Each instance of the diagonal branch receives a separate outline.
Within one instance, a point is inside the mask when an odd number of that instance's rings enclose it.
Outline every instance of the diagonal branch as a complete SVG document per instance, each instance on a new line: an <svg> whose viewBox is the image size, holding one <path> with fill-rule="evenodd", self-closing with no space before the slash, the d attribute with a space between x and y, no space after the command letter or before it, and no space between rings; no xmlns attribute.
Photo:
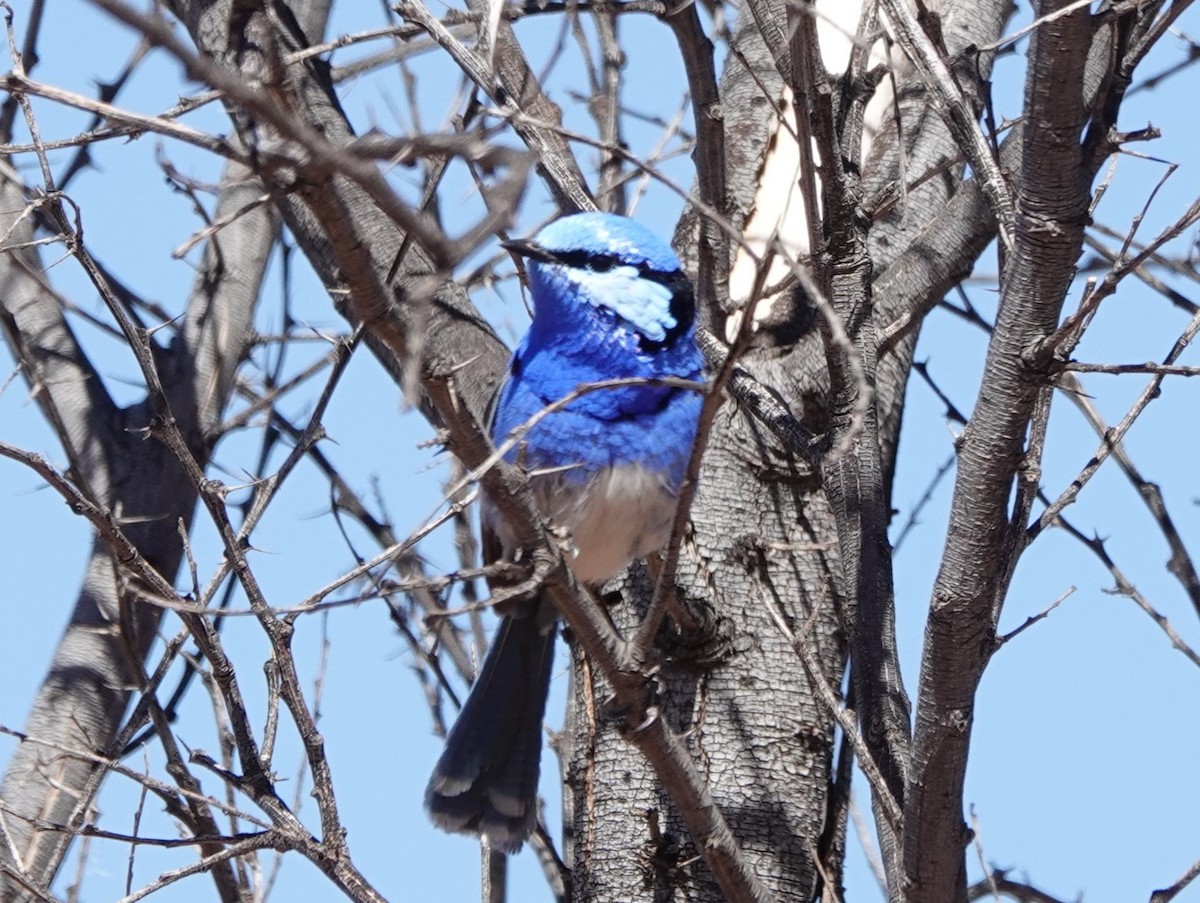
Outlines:
<svg viewBox="0 0 1200 903"><path fill-rule="evenodd" d="M405 0L396 6L397 11L426 30L475 84L504 111L520 111L524 116L511 118L514 129L534 154L547 183L564 212L595 209L595 203L575 159L556 127L561 125L561 111L547 99L530 70L509 23L502 20L497 31L495 52L490 62L464 45L417 0ZM486 1L472 0L472 9L487 9Z"/></svg>
<svg viewBox="0 0 1200 903"><path fill-rule="evenodd" d="M31 710L26 732L50 740L54 746L23 745L14 752L0 790L9 809L74 827L82 823L107 768L97 760L62 759L53 748L89 748L112 758L126 745L119 728L141 663L154 641L162 609L141 604L105 543L97 542L72 616ZM90 503L121 514L128 538L156 573L174 575L182 557L182 545L173 531L161 529L162 523L190 522L196 498L193 488L178 480L178 466L164 447L140 441L131 431L144 423L150 408L145 402L119 413L105 392L103 383L77 351L57 303L32 303L28 291L17 290L3 299L21 304L4 320L18 353L31 355L30 374L50 383L41 391L70 459L72 476ZM210 241L189 302L182 335L170 350L156 349L162 368L172 376L161 404L175 415L198 460L206 462L250 336L254 307L278 221L269 211L261 210L236 219ZM65 854L71 834L45 831L10 815L7 826L31 880L49 885ZM44 202L45 216L80 259L90 261L58 195L49 194ZM246 205L246 198L262 191L248 186L245 170L229 169L217 210L226 213ZM221 899L236 900L238 892L231 868L226 863L214 871ZM29 250L3 256L6 276L17 263L28 287ZM36 121L27 120L37 145ZM92 275L106 281L92 260ZM50 171L39 148L45 176ZM5 191L16 189L6 176Z"/></svg>
<svg viewBox="0 0 1200 903"><path fill-rule="evenodd" d="M1000 238L1006 250L1012 250L1015 213L1014 198L1005 180L990 144L984 135L975 114L938 50L917 20L908 3L903 0L879 0L897 41L923 76L934 105L947 124L980 181L998 224Z"/></svg>

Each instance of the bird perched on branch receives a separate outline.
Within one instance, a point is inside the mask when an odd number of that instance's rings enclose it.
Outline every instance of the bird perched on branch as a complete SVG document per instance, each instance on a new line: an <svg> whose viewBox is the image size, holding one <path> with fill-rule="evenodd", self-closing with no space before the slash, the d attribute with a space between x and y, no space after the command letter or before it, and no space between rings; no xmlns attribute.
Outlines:
<svg viewBox="0 0 1200 903"><path fill-rule="evenodd" d="M544 227L533 239L505 242L506 249L525 258L534 315L499 394L490 430L498 445L548 406L591 384L626 377L648 381L585 392L535 423L505 457L529 470L536 504L549 523L570 535L572 569L578 580L597 588L634 560L662 548L669 539L677 499L696 431L702 397L692 389L649 382L663 377L702 380L703 361L694 336L695 296L674 252L655 235L628 218L607 213L582 213L561 218ZM557 612L549 601L537 598L520 601L505 617L426 788L426 806L434 823L445 830L480 834L493 849L514 853L534 829L544 711L551 673ZM514 535L485 496L482 509L484 543L511 559L519 555Z"/></svg>

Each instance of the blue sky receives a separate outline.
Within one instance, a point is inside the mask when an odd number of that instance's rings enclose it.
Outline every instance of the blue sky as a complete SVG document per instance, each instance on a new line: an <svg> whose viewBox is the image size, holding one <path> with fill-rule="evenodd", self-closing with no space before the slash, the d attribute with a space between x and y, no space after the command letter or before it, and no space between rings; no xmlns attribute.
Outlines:
<svg viewBox="0 0 1200 903"><path fill-rule="evenodd" d="M975 812L985 859L1064 899L1125 903L1170 883L1200 855L1200 787L1194 772L1200 745L1194 710L1200 675L1130 600L1106 593L1113 580L1076 541L1052 529L1031 547L1018 571L1000 626L1008 631L1074 587L1059 609L997 653L981 686L965 797ZM320 715L351 851L366 876L389 898L477 899L477 850L469 840L435 832L420 809L424 781L439 749L408 651L378 601L300 619L295 654L311 688L325 658ZM19 728L78 588L91 532L30 472L0 460L0 566L6 575L4 656L0 656L0 723ZM72 185L92 251L140 293L178 311L192 283L192 266L170 255L198 227L187 199L164 188L154 157L160 151L197 180L216 180L220 162L176 144L147 136L94 148L95 165ZM326 451L365 497L379 496L400 533L417 527L439 504L446 463L426 444L433 434L364 351L353 361L328 410ZM253 565L273 605L292 605L354 564L328 511L328 487L312 466L302 464L255 533ZM1163 566L1169 552L1137 496L1115 467L1105 466L1066 514L1079 528L1108 538L1110 552L1130 578L1192 646L1200 646L1197 615ZM1194 464L1196 386L1171 379L1128 438L1127 450L1147 477L1160 483L1185 541L1196 551L1200 534L1200 483ZM1139 150L1180 164L1146 216L1139 237L1148 238L1179 216L1200 191L1193 72L1126 103L1121 127L1159 126L1165 137ZM134 45L133 36L82 4L50 4L36 79L87 94L117 71ZM1161 360L1187 317L1132 280L1104 305L1076 357L1087 362ZM941 483L896 558L898 626L904 677L915 695L925 611L944 539L952 476ZM894 501L901 525L952 448L953 431L937 398L916 379L909 390ZM651 19L627 17L629 106L667 118L677 112L682 74L665 28ZM932 315L917 353L961 410L971 410L987 338L950 314ZM1042 485L1055 497L1094 452L1099 442L1065 397L1055 399ZM345 86L341 96L355 122L398 131L409 122L395 69ZM1159 162L1125 157L1095 219L1123 232L1165 169ZM0 439L43 453L61 466L62 455L18 379L0 395ZM141 112L163 111L190 90L173 61L155 53L117 101ZM250 709L261 722L265 696L259 677L267 643L251 618L232 618L225 627L226 644L242 671ZM84 888L89 899L118 899L124 892L128 848L97 840L88 858ZM137 399L136 367L125 347L82 327L84 344L120 399ZM293 316L316 329L334 333L345 328L298 254L292 290ZM441 123L460 86L431 56L414 62L425 127ZM286 858L274 899L335 900L341 896L296 855ZM1147 378L1089 375L1084 385L1109 423L1118 421ZM510 283L475 298L509 342L524 328L520 299ZM207 699L197 684L180 719L179 737L191 747L217 751ZM591 129L566 92L588 90L569 34L553 83L575 129ZM98 799L105 826L130 831L137 786L114 777ZM135 888L193 859L192 852L143 848L134 860ZM257 455L258 437L250 431L225 439L216 456L233 484ZM56 285L85 310L100 314L103 306L74 263L63 260L50 271ZM285 795L300 790L303 816L312 821L316 808L297 779L299 744L284 735L275 760ZM637 218L668 235L681 201L652 185ZM550 17L517 27L540 69L558 38L558 20ZM1018 110L1022 59L1010 56L999 64L997 98L1002 116ZM463 171L456 169L443 196L448 216L470 217L480 209ZM513 900L549 899L531 855L516 857ZM985 255L968 295L985 316L995 311L995 257ZM42 103L36 104L45 138L79 131L85 118ZM850 901L880 899L853 840L847 884ZM200 517L193 544L202 579L221 561L214 533ZM276 260L258 326L264 332L280 328L280 268ZM163 900L209 899L212 885L199 876L158 895ZM1169 36L1145 67L1154 72L1183 58L1187 44ZM435 572L456 566L447 535L422 546ZM631 122L627 136L633 152L648 153L662 130ZM379 9L359 7L353 19L335 19L334 32L378 26ZM186 120L197 127L227 132L225 115L214 106ZM289 353L288 373L298 372L324 350L314 342ZM147 810L141 830L173 837L176 830L160 812ZM283 404L296 419L307 416L319 384ZM548 203L531 193L524 215L529 226L552 212ZM663 167L681 185L692 181L685 156ZM1182 255L1196 238L1192 229L1171 247ZM865 782L858 781L858 806L869 813ZM339 53L339 64L381 47ZM12 371L7 352L0 352L0 379ZM75 868L72 858L57 887L62 892ZM151 770L162 767L153 748L145 751ZM7 758L13 741L0 737L0 759ZM359 535L356 548L370 555L370 541ZM20 32L28 5L15 5ZM1076 284L1066 304L1072 310L1081 294ZM1200 900L1192 887L1178 900ZM1196 28L1194 12L1179 27ZM585 171L595 152L583 149Z"/></svg>

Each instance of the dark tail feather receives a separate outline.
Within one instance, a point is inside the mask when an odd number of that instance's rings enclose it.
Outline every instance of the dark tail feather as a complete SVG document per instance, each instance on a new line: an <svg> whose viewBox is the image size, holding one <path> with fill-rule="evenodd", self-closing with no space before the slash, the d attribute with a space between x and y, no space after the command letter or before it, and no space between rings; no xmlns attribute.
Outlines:
<svg viewBox="0 0 1200 903"><path fill-rule="evenodd" d="M534 829L544 713L552 669L555 628L533 612L528 617L504 617L480 674L445 743L426 790L425 805L434 823L444 830L481 835L491 848L514 853Z"/></svg>

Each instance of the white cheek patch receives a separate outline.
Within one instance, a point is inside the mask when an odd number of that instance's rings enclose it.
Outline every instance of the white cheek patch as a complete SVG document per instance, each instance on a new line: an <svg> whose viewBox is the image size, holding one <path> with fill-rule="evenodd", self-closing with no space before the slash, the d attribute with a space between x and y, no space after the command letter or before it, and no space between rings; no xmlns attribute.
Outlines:
<svg viewBox="0 0 1200 903"><path fill-rule="evenodd" d="M622 266L603 272L580 271L572 273L571 277L581 289L581 297L596 306L608 308L644 337L656 342L662 342L669 331L677 326L676 318L671 314L670 306L673 295L670 289L660 283L641 277L636 267Z"/></svg>

